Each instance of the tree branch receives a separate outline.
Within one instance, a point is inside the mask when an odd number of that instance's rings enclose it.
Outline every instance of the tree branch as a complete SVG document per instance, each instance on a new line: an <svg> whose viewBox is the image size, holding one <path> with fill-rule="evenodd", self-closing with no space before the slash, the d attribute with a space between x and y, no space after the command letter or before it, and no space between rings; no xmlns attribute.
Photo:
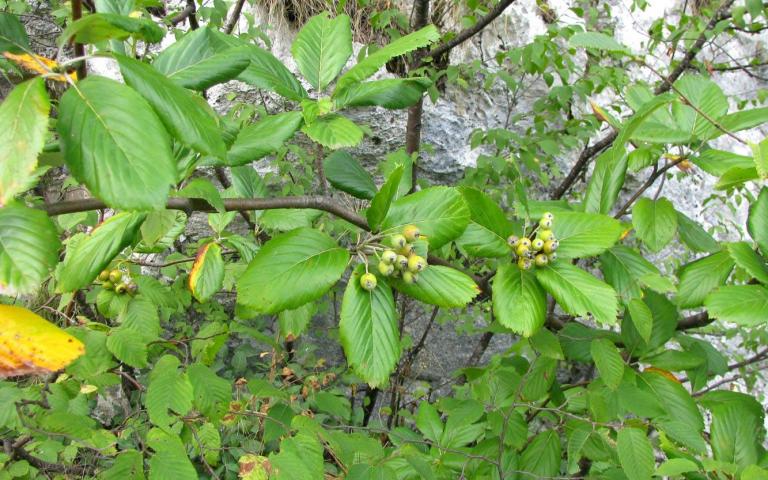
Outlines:
<svg viewBox="0 0 768 480"><path fill-rule="evenodd" d="M82 16L82 0L72 0L71 4L72 12L72 22L79 20ZM84 59L77 64L77 72L78 80L84 79L87 75L87 65ZM77 58L81 58L85 57L85 46L81 43L74 42L74 56Z"/></svg>
<svg viewBox="0 0 768 480"><path fill-rule="evenodd" d="M345 220L365 230L370 230L367 221L355 212L346 209L335 203L332 199L320 196L297 196L295 197L269 198L235 198L223 199L224 206L226 211L241 211L283 209L313 209L325 211ZM93 198L88 199L65 201L46 205L42 207L50 216L109 208L103 201ZM181 210L189 213L197 211L202 212L216 212L215 208L202 199L173 197L168 199L166 208L172 210Z"/></svg>
<svg viewBox="0 0 768 480"><path fill-rule="evenodd" d="M232 33L239 20L241 13L245 0L237 0L237 1L223 30L225 33L230 34Z"/></svg>
<svg viewBox="0 0 768 480"><path fill-rule="evenodd" d="M474 25L461 31L452 39L432 49L425 54L424 58L430 57L433 58L440 56L449 52L454 48L466 41L483 30L489 24L503 13L505 9L515 2L515 0L502 0ZM419 60L418 64L422 63Z"/></svg>

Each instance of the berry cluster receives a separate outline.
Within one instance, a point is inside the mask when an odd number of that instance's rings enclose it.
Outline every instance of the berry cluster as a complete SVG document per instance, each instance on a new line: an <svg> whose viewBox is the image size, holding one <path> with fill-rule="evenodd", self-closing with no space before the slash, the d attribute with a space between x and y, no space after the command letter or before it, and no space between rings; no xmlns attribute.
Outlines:
<svg viewBox="0 0 768 480"><path fill-rule="evenodd" d="M413 243L421 237L419 229L414 225L409 225L403 228L402 233L393 235L389 238L390 248L384 250L380 256L378 267L379 273L386 277L401 277L404 282L409 284L414 283L418 280L418 274L428 266L426 259L418 255L414 249ZM375 289L377 282L375 275L367 273L360 278L361 286L368 291Z"/></svg>
<svg viewBox="0 0 768 480"><path fill-rule="evenodd" d="M138 286L129 276L124 274L121 270L117 269L110 270L106 269L99 274L98 278L102 283L102 287L107 290L113 290L118 294L125 294L123 293L135 294L138 290Z"/></svg>
<svg viewBox="0 0 768 480"><path fill-rule="evenodd" d="M513 258L516 259L518 267L523 270L528 270L535 266L543 267L557 258L556 251L559 245L551 229L553 225L554 215L549 212L545 212L539 221L538 226L534 229L535 237L532 239L528 237L519 238L513 235L507 239L508 244L513 250Z"/></svg>

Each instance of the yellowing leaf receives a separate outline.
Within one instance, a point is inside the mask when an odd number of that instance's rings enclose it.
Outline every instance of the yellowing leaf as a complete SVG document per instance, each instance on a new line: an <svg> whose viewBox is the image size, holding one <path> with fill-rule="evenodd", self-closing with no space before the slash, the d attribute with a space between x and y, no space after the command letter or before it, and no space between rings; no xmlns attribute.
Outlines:
<svg viewBox="0 0 768 480"><path fill-rule="evenodd" d="M0 305L0 378L31 374L43 374L58 371L71 363L85 352L85 347L79 340L65 332L58 327L30 311L24 308L6 305Z"/></svg>
<svg viewBox="0 0 768 480"><path fill-rule="evenodd" d="M40 55L20 54L14 54L10 52L4 52L3 56L12 61L25 70L43 75L59 70L59 65L56 61ZM62 82L67 82L66 78L63 74L46 77L52 80ZM77 76L75 72L66 74L73 81L77 81Z"/></svg>

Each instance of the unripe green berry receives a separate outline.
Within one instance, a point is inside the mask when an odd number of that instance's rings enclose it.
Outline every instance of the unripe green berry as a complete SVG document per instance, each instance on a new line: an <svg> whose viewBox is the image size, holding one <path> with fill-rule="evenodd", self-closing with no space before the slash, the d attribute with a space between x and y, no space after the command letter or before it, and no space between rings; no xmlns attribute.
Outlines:
<svg viewBox="0 0 768 480"><path fill-rule="evenodd" d="M530 239L526 237L524 237L520 239L518 243L518 246L522 245L528 248L530 248L531 244L532 243Z"/></svg>
<svg viewBox="0 0 768 480"><path fill-rule="evenodd" d="M548 229L541 229L540 231L539 229L537 236L541 239L546 242L546 241L554 239L554 234L552 230Z"/></svg>
<svg viewBox="0 0 768 480"><path fill-rule="evenodd" d="M126 293L127 289L127 285L123 283L121 283L115 286L115 292L118 294L122 294Z"/></svg>
<svg viewBox="0 0 768 480"><path fill-rule="evenodd" d="M547 255L548 260L550 263L556 260L557 258L557 254L554 252L552 252Z"/></svg>
<svg viewBox="0 0 768 480"><path fill-rule="evenodd" d="M138 291L138 285L135 283L132 282L127 285L127 290L129 294L133 295L137 293Z"/></svg>
<svg viewBox="0 0 768 480"><path fill-rule="evenodd" d="M397 254L392 250L386 250L382 253L381 257L381 261L388 264L392 264L396 261L397 257Z"/></svg>
<svg viewBox="0 0 768 480"><path fill-rule="evenodd" d="M418 240L421 235L420 231L418 227L414 225L407 225L403 230L403 235L407 241L412 242Z"/></svg>
<svg viewBox="0 0 768 480"><path fill-rule="evenodd" d="M397 252L400 256L401 255L408 257L413 253L414 249L413 245L409 243L405 243L407 244L401 248L398 249Z"/></svg>
<svg viewBox="0 0 768 480"><path fill-rule="evenodd" d="M532 242L531 246L534 251L539 251L543 248L545 241L539 238L535 238Z"/></svg>
<svg viewBox="0 0 768 480"><path fill-rule="evenodd" d="M521 243L519 244L518 244L515 250L515 252L518 256L523 257L529 252L529 247Z"/></svg>
<svg viewBox="0 0 768 480"><path fill-rule="evenodd" d="M517 263L519 268L522 270L528 270L532 268L532 262L530 258L522 257L520 258L519 258Z"/></svg>
<svg viewBox="0 0 768 480"><path fill-rule="evenodd" d="M106 281L102 283L102 288L107 289L105 290L110 290L114 289L114 284L108 281Z"/></svg>
<svg viewBox="0 0 768 480"><path fill-rule="evenodd" d="M543 250L544 252L549 254L557 250L559 243L555 240L548 240L548 241L544 243Z"/></svg>
<svg viewBox="0 0 768 480"><path fill-rule="evenodd" d="M368 291L372 291L377 287L377 281L376 276L370 273L366 273L361 276L360 280L360 284L362 288Z"/></svg>
<svg viewBox="0 0 768 480"><path fill-rule="evenodd" d="M395 249L399 249L404 247L407 242L406 237L400 234L397 234L390 237L390 243Z"/></svg>
<svg viewBox="0 0 768 480"><path fill-rule="evenodd" d="M104 282L108 281L110 276L110 270L106 269L107 270L103 270L98 276L98 280Z"/></svg>
<svg viewBox="0 0 768 480"><path fill-rule="evenodd" d="M541 218L543 219L547 219L553 221L554 219L554 215L550 212L544 212Z"/></svg>
<svg viewBox="0 0 768 480"><path fill-rule="evenodd" d="M378 265L378 269L381 274L385 276L389 276L394 272L395 268L392 264L381 261Z"/></svg>
<svg viewBox="0 0 768 480"><path fill-rule="evenodd" d="M542 267L548 264L549 260L546 254L537 254L535 258L535 262L536 266Z"/></svg>
<svg viewBox="0 0 768 480"><path fill-rule="evenodd" d="M542 218L539 222L539 227L545 229L551 229L553 222L551 219L546 218Z"/></svg>
<svg viewBox="0 0 768 480"><path fill-rule="evenodd" d="M402 274L402 278L405 283L410 284L416 283L416 282L418 278L417 274L413 273L409 271L404 271Z"/></svg>
<svg viewBox="0 0 768 480"><path fill-rule="evenodd" d="M114 269L116 270L112 270L109 274L109 281L113 283L114 284L116 284L121 280L122 276L122 272L120 270Z"/></svg>
<svg viewBox="0 0 768 480"><path fill-rule="evenodd" d="M423 271L427 267L427 263L425 259L417 255L411 255L408 260L408 269L410 272L417 273Z"/></svg>
<svg viewBox="0 0 768 480"><path fill-rule="evenodd" d="M398 255L396 260L395 265L399 270L407 270L408 266L408 258L402 255Z"/></svg>
<svg viewBox="0 0 768 480"><path fill-rule="evenodd" d="M510 247L514 248L518 245L519 241L519 239L517 236L513 235L512 235L508 237L507 242Z"/></svg>

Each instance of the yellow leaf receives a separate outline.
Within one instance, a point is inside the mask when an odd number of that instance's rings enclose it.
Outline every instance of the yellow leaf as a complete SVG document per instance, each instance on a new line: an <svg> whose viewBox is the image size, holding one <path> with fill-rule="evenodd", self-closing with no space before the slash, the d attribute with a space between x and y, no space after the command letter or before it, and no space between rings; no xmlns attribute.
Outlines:
<svg viewBox="0 0 768 480"><path fill-rule="evenodd" d="M85 347L79 340L43 318L24 308L7 305L0 305L0 378L22 375L51 373L62 369L71 363L85 352Z"/></svg>
<svg viewBox="0 0 768 480"><path fill-rule="evenodd" d="M28 71L43 75L48 74L58 69L59 65L56 61L40 55L20 54L19 55L4 51L3 56L12 61L24 69ZM47 78L55 81L64 82L68 82L64 75L55 75ZM71 80L76 81L78 76L73 72L67 74Z"/></svg>

